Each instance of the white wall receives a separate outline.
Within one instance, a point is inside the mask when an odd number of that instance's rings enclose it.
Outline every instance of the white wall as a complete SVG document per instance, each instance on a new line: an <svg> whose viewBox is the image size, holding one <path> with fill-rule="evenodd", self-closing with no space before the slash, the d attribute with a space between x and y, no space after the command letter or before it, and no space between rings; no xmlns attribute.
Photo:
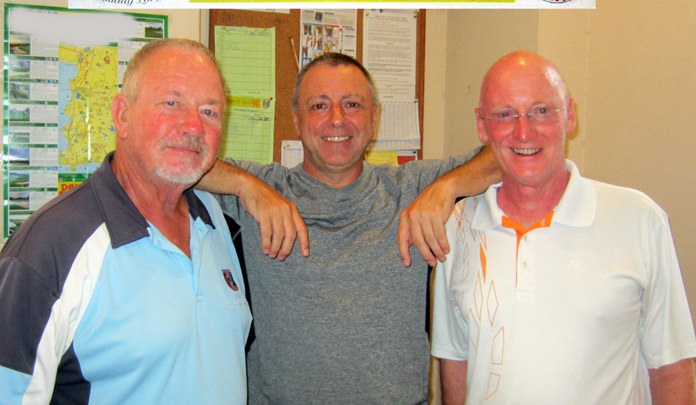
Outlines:
<svg viewBox="0 0 696 405"><path fill-rule="evenodd" d="M658 202L668 213L693 315L696 311L696 182L693 178L696 171L696 132L692 115L696 90L696 54L693 43L696 33L696 2L689 0L667 0L657 3L647 0L604 0L593 10L452 10L435 12L438 24L432 27L427 19L427 52L444 55L444 79L429 77L426 64L426 89L432 82L445 93L444 101L427 92L424 137L439 140L424 142L424 156L435 158L468 151L477 144L473 111L476 104L482 75L492 62L510 50L522 48L539 52L557 64L564 75L578 106L579 128L568 145L568 154L588 177L643 190ZM430 31L445 30L445 37L431 43ZM433 125L432 120L444 120L441 124Z"/></svg>

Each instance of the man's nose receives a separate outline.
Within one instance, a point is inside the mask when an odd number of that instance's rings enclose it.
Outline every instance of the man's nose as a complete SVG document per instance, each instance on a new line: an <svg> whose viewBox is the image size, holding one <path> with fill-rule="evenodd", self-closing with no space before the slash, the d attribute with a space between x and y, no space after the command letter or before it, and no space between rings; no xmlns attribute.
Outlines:
<svg viewBox="0 0 696 405"><path fill-rule="evenodd" d="M530 118L525 114L519 114L516 121L516 125L514 135L514 137L520 140L524 141L528 140L531 135L532 128L530 124Z"/></svg>
<svg viewBox="0 0 696 405"><path fill-rule="evenodd" d="M334 126L338 127L343 125L344 119L344 114L343 107L339 104L338 104L331 107L330 116L331 124Z"/></svg>
<svg viewBox="0 0 696 405"><path fill-rule="evenodd" d="M191 108L186 110L184 114L183 121L183 127L184 131L193 135L200 135L204 133L202 118L197 108Z"/></svg>

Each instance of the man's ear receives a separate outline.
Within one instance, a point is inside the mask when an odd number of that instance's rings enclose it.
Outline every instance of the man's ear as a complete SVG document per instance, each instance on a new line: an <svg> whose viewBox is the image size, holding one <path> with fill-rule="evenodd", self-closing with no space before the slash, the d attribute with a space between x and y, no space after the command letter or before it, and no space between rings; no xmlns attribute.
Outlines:
<svg viewBox="0 0 696 405"><path fill-rule="evenodd" d="M299 121L297 109L299 107L292 107L292 119L294 127L295 127L296 133L299 136L301 136L299 125Z"/></svg>
<svg viewBox="0 0 696 405"><path fill-rule="evenodd" d="M127 131L130 109L130 105L128 100L122 93L118 93L113 99L111 109L112 118L116 131L118 137L123 138L127 138Z"/></svg>
<svg viewBox="0 0 696 405"><path fill-rule="evenodd" d="M476 121L477 131L478 136L482 144L487 144L489 140L488 137L485 126L485 119L482 118L481 113L481 108L477 107L475 110Z"/></svg>
<svg viewBox="0 0 696 405"><path fill-rule="evenodd" d="M575 105L574 101L572 97L568 96L566 103L566 133L569 133L576 129L577 124L577 120L575 112Z"/></svg>
<svg viewBox="0 0 696 405"><path fill-rule="evenodd" d="M372 137L374 138L377 133L379 129L379 123L381 107L381 104L378 103L378 104L374 106L372 113L372 125L373 131Z"/></svg>

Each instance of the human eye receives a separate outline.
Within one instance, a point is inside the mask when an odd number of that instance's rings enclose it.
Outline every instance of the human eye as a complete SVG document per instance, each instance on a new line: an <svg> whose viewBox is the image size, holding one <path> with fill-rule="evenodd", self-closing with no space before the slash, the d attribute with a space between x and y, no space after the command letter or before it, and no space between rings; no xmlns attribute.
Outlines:
<svg viewBox="0 0 696 405"><path fill-rule="evenodd" d="M513 110L500 110L502 111L497 111L492 113L491 115L492 119L501 122L508 122L513 120L517 115Z"/></svg>
<svg viewBox="0 0 696 405"><path fill-rule="evenodd" d="M214 109L208 108L204 108L200 110L200 113L204 116L211 118L217 118L219 115L218 111Z"/></svg>
<svg viewBox="0 0 696 405"><path fill-rule="evenodd" d="M532 111L532 115L537 116L543 116L548 114L550 110L549 109L548 107L544 106L537 106L539 107L535 107Z"/></svg>
<svg viewBox="0 0 696 405"><path fill-rule="evenodd" d="M538 106L533 109L530 113L530 117L540 122L550 122L554 121L557 117L556 111L559 111L548 106L542 105L543 106Z"/></svg>
<svg viewBox="0 0 696 405"><path fill-rule="evenodd" d="M357 109L362 107L362 103L358 101L348 101L344 103L344 108L349 109Z"/></svg>
<svg viewBox="0 0 696 405"><path fill-rule="evenodd" d="M325 110L329 108L329 101L326 97L320 96L314 96L306 100L305 105L308 111L320 111Z"/></svg>
<svg viewBox="0 0 696 405"><path fill-rule="evenodd" d="M322 102L321 102L310 103L309 108L311 110L325 110L327 107L326 103Z"/></svg>
<svg viewBox="0 0 696 405"><path fill-rule="evenodd" d="M167 107L174 108L178 106L179 104L179 102L174 100L167 100L162 103Z"/></svg>

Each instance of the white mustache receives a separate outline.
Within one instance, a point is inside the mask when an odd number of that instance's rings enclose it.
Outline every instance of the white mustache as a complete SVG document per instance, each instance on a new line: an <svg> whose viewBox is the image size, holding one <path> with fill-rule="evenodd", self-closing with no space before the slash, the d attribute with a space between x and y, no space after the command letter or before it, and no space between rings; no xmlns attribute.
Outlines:
<svg viewBox="0 0 696 405"><path fill-rule="evenodd" d="M196 153L207 152L208 148L204 143L202 143L200 138L192 135L184 134L183 138L179 140L163 142L160 146L161 149L172 147L178 148L189 149L195 151Z"/></svg>

